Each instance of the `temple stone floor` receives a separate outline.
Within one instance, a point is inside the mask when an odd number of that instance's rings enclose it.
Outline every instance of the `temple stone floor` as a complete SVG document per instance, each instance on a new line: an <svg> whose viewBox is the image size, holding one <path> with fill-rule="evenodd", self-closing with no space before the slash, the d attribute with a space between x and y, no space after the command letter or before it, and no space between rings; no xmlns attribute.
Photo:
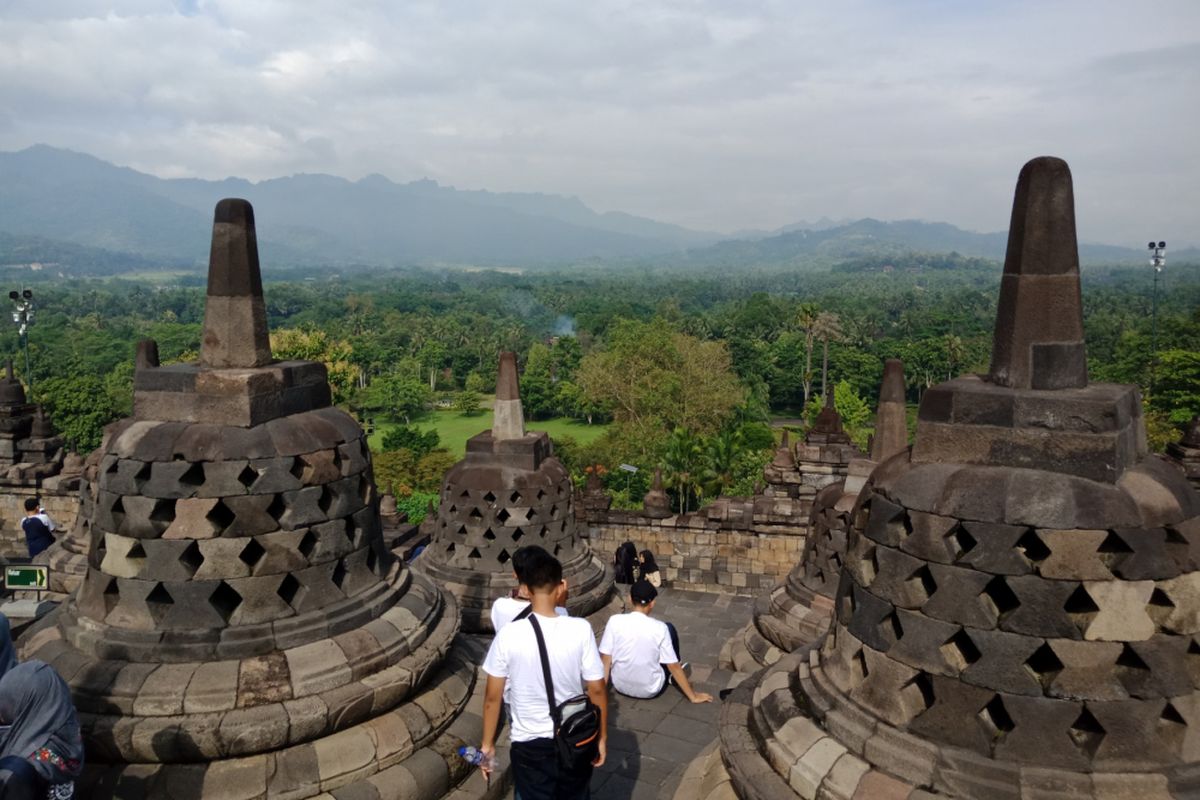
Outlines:
<svg viewBox="0 0 1200 800"><path fill-rule="evenodd" d="M690 663L693 688L713 694L713 703L691 704L675 686L653 700L641 700L610 694L607 762L592 775L592 800L668 800L674 793L688 764L717 738L717 723L720 710L719 691L747 676L716 667L721 646L751 618L753 598L664 588L660 590L654 613L655 618L674 623L680 635L682 659Z"/></svg>

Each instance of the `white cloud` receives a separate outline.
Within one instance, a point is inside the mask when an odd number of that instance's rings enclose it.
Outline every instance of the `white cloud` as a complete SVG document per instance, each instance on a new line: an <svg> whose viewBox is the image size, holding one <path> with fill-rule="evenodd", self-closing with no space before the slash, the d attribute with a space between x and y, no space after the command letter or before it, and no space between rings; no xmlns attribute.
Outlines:
<svg viewBox="0 0 1200 800"><path fill-rule="evenodd" d="M1200 112L1200 7L1190 0L966 3L854 0L823 8L777 0L733 4L709 0L491 3L480 0L411 3L260 0L180 0L176 3L20 0L0 8L0 148L13 149L39 142L74 148L160 175L271 177L306 170L357 177L376 171L400 181L429 176L458 187L573 193L600 210L618 209L704 228L769 227L818 216L940 219L983 231L1004 228L1016 173L1027 158L1048 153L1066 157L1075 171L1081 235L1094 240L1139 242L1153 229L1165 238L1196 240L1191 224L1200 201L1200 158L1192 141Z"/></svg>

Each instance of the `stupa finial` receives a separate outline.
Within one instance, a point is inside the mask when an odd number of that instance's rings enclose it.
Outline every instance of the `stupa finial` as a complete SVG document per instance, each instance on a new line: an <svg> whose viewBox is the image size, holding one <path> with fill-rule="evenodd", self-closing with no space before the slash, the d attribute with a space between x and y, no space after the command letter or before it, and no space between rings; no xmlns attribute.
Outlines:
<svg viewBox="0 0 1200 800"><path fill-rule="evenodd" d="M899 359L888 359L885 363L883 379L881 385L874 432L870 450L870 459L878 463L907 448L907 425L905 405L905 383L903 362Z"/></svg>
<svg viewBox="0 0 1200 800"><path fill-rule="evenodd" d="M257 246L254 216L250 203L244 200L227 198L218 202L215 211L210 256L204 326L201 345L200 362L202 366L217 368L250 368L264 366L272 362Z"/></svg>
<svg viewBox="0 0 1200 800"><path fill-rule="evenodd" d="M503 352L500 357L493 417L492 436L494 440L520 439L525 436L525 423L519 389L516 356L514 352Z"/></svg>
<svg viewBox="0 0 1200 800"><path fill-rule="evenodd" d="M1088 381L1083 329L1078 254L1071 173L1065 161L1052 157L1039 157L1028 162L1021 170L1016 188L995 328L992 360L988 378L992 383L1013 388L1036 389L1082 388Z"/></svg>

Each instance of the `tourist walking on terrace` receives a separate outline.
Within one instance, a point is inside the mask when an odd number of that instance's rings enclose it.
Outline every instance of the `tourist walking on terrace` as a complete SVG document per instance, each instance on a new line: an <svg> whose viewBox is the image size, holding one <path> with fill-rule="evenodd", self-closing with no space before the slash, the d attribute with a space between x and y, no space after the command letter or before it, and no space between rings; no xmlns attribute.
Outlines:
<svg viewBox="0 0 1200 800"><path fill-rule="evenodd" d="M516 793L522 800L571 800L588 797L592 769L605 761L607 702L604 671L589 622L584 619L558 615L555 610L556 597L563 585L561 563L539 547L524 563L524 587L530 597L532 612L526 619L509 623L495 636L483 665L487 678L483 712L481 746L487 771L494 755L497 726L506 686L510 686L511 740L511 761ZM572 768L560 765L555 738L556 730L548 700L538 630L549 645L545 651L556 706L585 692L599 710L598 753L591 763Z"/></svg>
<svg viewBox="0 0 1200 800"><path fill-rule="evenodd" d="M26 515L21 524L26 540L29 556L32 558L44 551L54 542L50 527L42 519L38 499L30 497L25 500L24 504Z"/></svg>
<svg viewBox="0 0 1200 800"><path fill-rule="evenodd" d="M637 580L630 589L633 611L611 617L606 626L600 645L600 652L605 668L605 675L617 692L634 698L652 698L661 694L669 683L675 683L692 703L712 702L711 694L694 691L679 658L679 637L674 625L651 617L657 595L657 589L647 580Z"/></svg>
<svg viewBox="0 0 1200 800"><path fill-rule="evenodd" d="M74 797L74 780L82 769L84 754L79 725L68 686L53 668L41 661L32 660L14 666L0 678L0 797L24 800L64 800Z"/></svg>

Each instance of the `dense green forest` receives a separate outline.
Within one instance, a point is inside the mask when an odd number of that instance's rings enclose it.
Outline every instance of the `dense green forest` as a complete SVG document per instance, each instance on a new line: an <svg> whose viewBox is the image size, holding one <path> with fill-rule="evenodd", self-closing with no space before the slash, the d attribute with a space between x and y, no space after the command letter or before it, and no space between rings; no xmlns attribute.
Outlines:
<svg viewBox="0 0 1200 800"><path fill-rule="evenodd" d="M624 504L639 500L654 466L662 466L681 508L720 493L750 491L774 442L766 423L772 417L803 418L832 390L853 437L865 444L884 358L903 358L913 405L926 388L957 374L987 369L1001 265L977 258L912 253L843 263L827 271L743 270L726 274L602 269L539 273L391 271L267 281L266 303L276 356L318 359L328 364L336 401L363 419L394 422L375 467L384 484L402 493L435 491L449 455L409 427L438 405L475 413L493 388L498 352L512 349L520 355L524 404L530 420L564 417L611 424L602 437L586 445L560 439L557 449L580 480L587 470L600 472ZM28 336L29 369L14 325L5 326L0 341L36 401L46 405L60 430L82 450L96 447L106 424L130 412L133 351L139 338L155 338L164 362L195 359L204 307L203 282L189 278L186 285L111 279L65 281L25 272L22 280L35 294L36 320ZM1178 435L1178 427L1200 411L1200 265L1172 265L1158 294L1157 359L1152 358L1152 274L1150 268L1089 268L1083 272L1086 333L1092 380L1137 383L1147 400L1151 440L1160 448ZM643 468L635 475L615 469L622 462Z"/></svg>

